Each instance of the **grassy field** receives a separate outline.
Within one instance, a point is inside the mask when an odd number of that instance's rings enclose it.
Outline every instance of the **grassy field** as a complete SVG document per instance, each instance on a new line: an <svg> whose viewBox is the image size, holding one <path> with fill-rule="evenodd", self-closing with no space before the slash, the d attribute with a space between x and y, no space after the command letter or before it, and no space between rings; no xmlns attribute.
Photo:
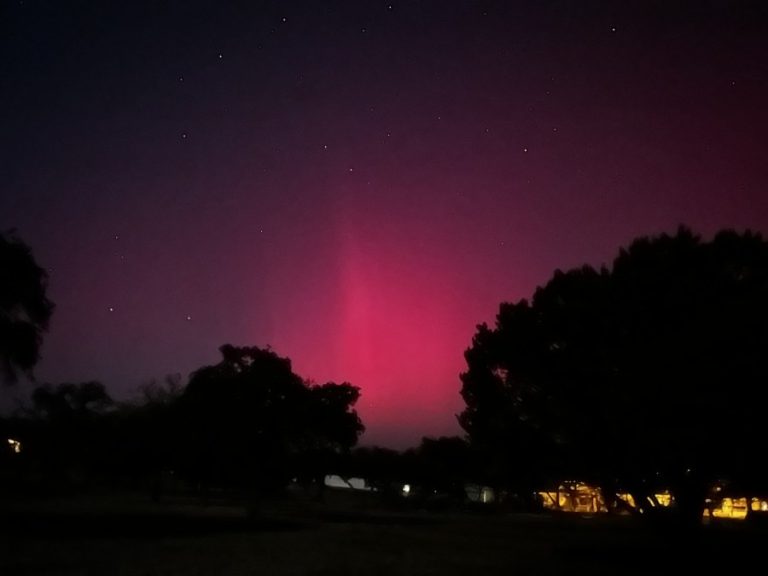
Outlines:
<svg viewBox="0 0 768 576"><path fill-rule="evenodd" d="M768 534L741 526L714 526L692 531L653 527L627 519L562 517L506 514L375 510L333 505L293 506L282 503L266 505L257 520L248 519L241 507L156 504L138 499L118 502L74 501L6 506L1 517L0 571L1 575L108 574L117 576L184 575L395 575L628 574L733 573L761 561Z"/></svg>

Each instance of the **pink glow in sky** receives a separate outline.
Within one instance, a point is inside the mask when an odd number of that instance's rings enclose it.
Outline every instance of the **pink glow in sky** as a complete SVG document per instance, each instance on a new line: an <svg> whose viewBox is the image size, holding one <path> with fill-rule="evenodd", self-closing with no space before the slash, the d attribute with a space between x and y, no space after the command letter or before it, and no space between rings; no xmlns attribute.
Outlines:
<svg viewBox="0 0 768 576"><path fill-rule="evenodd" d="M4 7L0 32L0 229L15 228L50 273L50 295L57 305L37 376L45 382L102 380L117 398L127 398L146 381L216 362L221 344L273 346L305 379L348 381L362 388L359 410L368 429L363 442L403 447L417 443L421 436L459 433L454 415L461 410L459 375L477 323L492 322L500 302L527 297L558 268L611 262L619 247L639 235L673 231L681 222L706 235L726 226L768 231L768 68L768 9L764 2L511 2L222 2L202 1L138 2L123 3L24 2Z"/></svg>

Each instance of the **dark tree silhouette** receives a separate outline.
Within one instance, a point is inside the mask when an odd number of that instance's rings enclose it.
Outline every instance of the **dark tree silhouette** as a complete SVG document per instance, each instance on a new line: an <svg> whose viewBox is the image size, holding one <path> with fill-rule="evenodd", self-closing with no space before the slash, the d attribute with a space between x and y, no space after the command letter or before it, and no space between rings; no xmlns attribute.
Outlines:
<svg viewBox="0 0 768 576"><path fill-rule="evenodd" d="M100 382L48 384L36 388L31 395L31 406L5 422L7 428L22 440L27 455L45 472L42 488L46 491L86 487L92 483L116 482L123 486L151 489L156 496L160 496L163 478L174 471L177 464L179 447L184 445L177 405L181 394L180 375L167 376L162 383L154 381L141 388L142 398L133 402L115 403Z"/></svg>
<svg viewBox="0 0 768 576"><path fill-rule="evenodd" d="M50 420L57 420L78 418L94 414L102 414L113 404L113 400L106 391L104 385L99 382L92 381L83 383L64 383L56 386L44 385L35 389L32 394L32 403L33 411L40 417Z"/></svg>
<svg viewBox="0 0 768 576"><path fill-rule="evenodd" d="M404 483L412 481L413 472L405 466L403 454L395 450L376 446L358 447L353 451L341 471L346 475L363 477L367 482L373 486L386 498L399 497Z"/></svg>
<svg viewBox="0 0 768 576"><path fill-rule="evenodd" d="M728 477L754 488L768 479L762 453L768 427L763 415L768 402L768 244L758 234L724 231L706 243L683 227L674 235L639 239L620 252L611 269L596 270L587 266L564 273L560 271L528 301L501 304L494 329L481 324L466 355L468 370L461 376L466 407L458 418L474 444L523 486L568 475L596 481L611 491L617 483L635 493L639 502L659 484L672 488L681 514L691 519L700 518L706 487L717 478Z"/></svg>
<svg viewBox="0 0 768 576"><path fill-rule="evenodd" d="M359 389L346 383L310 386L292 371L290 360L279 356L269 349L225 345L220 348L223 358L219 364L202 368L194 373L181 397L179 406L184 425L192 442L188 446L187 464L206 486L214 484L244 487L264 491L281 487L308 463L320 465L326 460L321 454L338 453L352 447L363 430L362 423L352 408L359 396Z"/></svg>
<svg viewBox="0 0 768 576"><path fill-rule="evenodd" d="M39 359L43 333L47 328L54 306L46 296L47 282L47 273L36 262L28 246L11 234L6 236L0 234L0 371L4 380L11 383L17 380L19 373L31 376L31 371Z"/></svg>
<svg viewBox="0 0 768 576"><path fill-rule="evenodd" d="M49 384L38 387L32 392L32 405L25 420L16 422L25 449L41 468L43 488L47 491L57 491L80 487L103 475L105 471L106 460L114 456L107 422L114 406L113 401L101 383L92 381L83 383L65 383L54 386Z"/></svg>
<svg viewBox="0 0 768 576"><path fill-rule="evenodd" d="M312 482L322 487L324 474L337 473L344 467L346 456L357 441L364 428L358 414L350 408L355 405L360 395L359 389L346 382L341 384L331 383L309 386L308 395L301 409L303 413L301 425L294 431L298 433L294 438L291 450L293 475L306 482Z"/></svg>
<svg viewBox="0 0 768 576"><path fill-rule="evenodd" d="M336 452L347 451L355 445L364 428L356 412L350 408L355 405L360 396L360 389L346 382L339 384L330 382L325 384L309 386L307 424L311 433L307 437L314 447L325 449L329 448Z"/></svg>
<svg viewBox="0 0 768 576"><path fill-rule="evenodd" d="M477 480L478 471L474 464L470 445L464 439L457 437L444 437L434 438L424 437L419 446L412 454L413 470L412 481L421 486L426 494L439 494L441 498L449 498L454 503L461 503L465 497L465 483Z"/></svg>
<svg viewBox="0 0 768 576"><path fill-rule="evenodd" d="M139 388L140 398L122 404L113 412L108 433L117 458L106 458L112 476L142 487L150 487L154 498L160 499L167 490L173 491L177 479L176 470L180 464L180 450L187 444L180 416L179 403L183 390L180 374L171 374L160 381L153 380Z"/></svg>

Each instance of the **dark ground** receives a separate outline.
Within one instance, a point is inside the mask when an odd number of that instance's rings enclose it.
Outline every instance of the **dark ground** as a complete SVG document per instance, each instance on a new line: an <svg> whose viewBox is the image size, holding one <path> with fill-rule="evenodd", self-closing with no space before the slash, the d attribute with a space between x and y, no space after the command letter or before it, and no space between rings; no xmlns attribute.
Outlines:
<svg viewBox="0 0 768 576"><path fill-rule="evenodd" d="M495 512L428 512L416 510L384 510L327 501L324 505L289 502L264 503L257 520L249 519L240 506L201 506L196 503L153 504L141 496L108 497L32 503L5 501L0 518L0 575L107 574L118 576L183 575L348 575L467 574L487 576L497 574L620 574L759 573L768 531L735 524L703 527L697 530L652 526L627 518L591 518L524 515Z"/></svg>

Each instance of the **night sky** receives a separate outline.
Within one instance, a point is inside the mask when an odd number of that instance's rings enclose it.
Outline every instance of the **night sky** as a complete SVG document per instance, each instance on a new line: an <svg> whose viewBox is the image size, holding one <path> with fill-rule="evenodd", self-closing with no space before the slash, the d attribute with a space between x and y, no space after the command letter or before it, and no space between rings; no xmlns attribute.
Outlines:
<svg viewBox="0 0 768 576"><path fill-rule="evenodd" d="M683 222L706 236L723 227L768 231L768 2L580 2L575 0L516 2L403 1L209 2L0 1L0 230L15 228L50 274L49 296L57 305L36 374L41 382L101 380L117 398L128 398L148 380L217 362L220 344L271 346L313 381L349 381L363 389L359 410L368 430L362 441L400 447L416 443L421 436L458 433L455 415L461 408L459 373L477 323L493 320L499 302L527 297L558 268L609 263L620 247L636 236L674 230Z"/></svg>

